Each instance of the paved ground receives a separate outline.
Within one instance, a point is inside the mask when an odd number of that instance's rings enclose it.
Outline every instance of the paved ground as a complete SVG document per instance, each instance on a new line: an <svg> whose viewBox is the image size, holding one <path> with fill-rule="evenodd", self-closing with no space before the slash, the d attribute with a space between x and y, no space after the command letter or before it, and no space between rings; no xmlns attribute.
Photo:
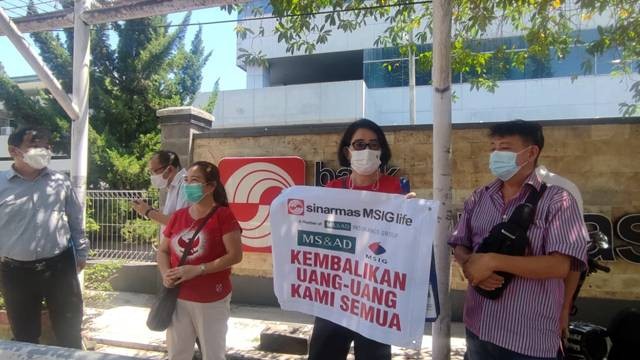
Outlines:
<svg viewBox="0 0 640 360"><path fill-rule="evenodd" d="M148 295L128 293L92 293L87 296L87 304L85 320L85 335L89 347L99 352L135 356L145 359L165 359L165 332L153 332L147 329L145 323L149 307L153 297ZM299 313L282 311L278 308L232 305L229 329L227 335L228 359L305 359L305 356L286 355L262 352L257 350L261 332L266 326L279 327L283 326L311 331L312 316ZM421 351L417 351L393 347L393 359L430 359L431 345L430 326L427 325ZM461 360L464 349L464 330L461 324L455 322L452 326L452 359Z"/></svg>

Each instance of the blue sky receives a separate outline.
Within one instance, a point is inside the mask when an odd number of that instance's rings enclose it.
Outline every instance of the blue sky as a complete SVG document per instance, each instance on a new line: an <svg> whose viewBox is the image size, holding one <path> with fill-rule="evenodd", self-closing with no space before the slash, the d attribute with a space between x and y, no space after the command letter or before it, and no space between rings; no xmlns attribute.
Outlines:
<svg viewBox="0 0 640 360"><path fill-rule="evenodd" d="M234 31L235 23L227 23L223 24L203 25L203 35L204 45L207 51L213 51L212 55L203 72L203 83L200 91L211 91L216 80L219 76L222 90L242 89L246 87L246 77L245 72L236 66L236 37ZM0 40L0 60L9 76L18 76L35 74L6 37L2 36ZM235 14L230 15L216 8L193 11L191 23L227 20L236 18ZM186 43L189 47L192 38L197 30L197 25L188 28ZM175 24L180 22L185 13L178 13L169 16L170 21Z"/></svg>

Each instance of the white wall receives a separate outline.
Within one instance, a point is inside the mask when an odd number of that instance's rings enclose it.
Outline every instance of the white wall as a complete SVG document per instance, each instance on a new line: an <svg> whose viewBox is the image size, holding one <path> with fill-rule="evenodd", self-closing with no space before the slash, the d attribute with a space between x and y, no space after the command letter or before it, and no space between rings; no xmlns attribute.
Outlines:
<svg viewBox="0 0 640 360"><path fill-rule="evenodd" d="M332 82L316 84L294 85L242 90L224 91L219 94L218 100L214 113L215 118L214 127L233 127L314 123L323 122L343 122L352 121L364 116L364 102L365 86L363 81Z"/></svg>
<svg viewBox="0 0 640 360"><path fill-rule="evenodd" d="M8 152L8 140L9 136L4 135L0 135L0 158L9 157L10 157L9 153Z"/></svg>
<svg viewBox="0 0 640 360"><path fill-rule="evenodd" d="M452 121L456 123L501 121L518 118L534 120L545 120L611 117L620 116L619 103L632 100L627 86L640 79L640 75L633 79L616 78L606 75L598 76L583 76L572 82L570 77L530 80L501 81L494 94L487 91L470 90L469 84L454 85L454 91L458 98L453 105ZM367 89L366 108L366 116L382 124L408 124L408 88ZM432 87L420 85L417 89L417 123L427 124L432 123Z"/></svg>
<svg viewBox="0 0 640 360"><path fill-rule="evenodd" d="M221 92L214 112L216 119L214 127L234 127L315 123L348 122L364 116L382 124L408 124L408 91L406 87L367 89L362 81L340 82L286 86ZM620 116L619 103L632 100L628 87L635 81L640 80L640 75L633 78L621 78L604 75L594 76L583 76L574 81L567 77L531 80L501 81L495 92L471 90L469 84L453 85L457 99L453 105L453 122L457 123L502 121L518 118L537 120L550 120ZM431 86L418 86L417 91L417 123L432 124Z"/></svg>

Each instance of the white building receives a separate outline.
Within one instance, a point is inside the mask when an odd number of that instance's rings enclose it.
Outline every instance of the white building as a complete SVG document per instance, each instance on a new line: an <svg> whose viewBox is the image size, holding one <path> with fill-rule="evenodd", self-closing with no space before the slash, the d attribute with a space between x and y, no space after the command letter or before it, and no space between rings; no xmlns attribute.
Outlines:
<svg viewBox="0 0 640 360"><path fill-rule="evenodd" d="M224 91L220 93L214 113L216 120L214 127L227 127L342 122L368 117L381 124L409 124L408 63L394 48L373 48L374 41L387 26L383 23L372 23L352 33L345 33L335 29L327 44L319 45L313 55L290 55L272 32L276 20L266 20L248 21L242 25L255 29L261 24L266 29L265 36L237 41L237 47L265 54L269 67L261 67L237 65L247 71L247 88L243 90ZM494 94L483 90L471 90L463 74L454 74L453 78L456 101L453 105L453 123L488 122L516 119L545 120L620 117L619 104L630 100L629 87L635 79L615 77L610 74L617 58L613 51L598 57L589 56L583 47L575 47L563 61L530 62L524 72L510 71L503 75ZM432 124L431 86L426 85L430 78L430 68L417 72L417 124ZM488 50L505 43L523 47L524 41L521 35L502 28L494 32L500 37L486 39L478 45ZM593 19L581 25L581 36L588 39L596 36L595 26L607 20L603 17ZM594 65L594 75L582 75L581 62L589 58ZM208 94L203 94L196 100L195 107L206 101ZM384 67L392 64L392 72ZM265 4L264 0L253 3Z"/></svg>

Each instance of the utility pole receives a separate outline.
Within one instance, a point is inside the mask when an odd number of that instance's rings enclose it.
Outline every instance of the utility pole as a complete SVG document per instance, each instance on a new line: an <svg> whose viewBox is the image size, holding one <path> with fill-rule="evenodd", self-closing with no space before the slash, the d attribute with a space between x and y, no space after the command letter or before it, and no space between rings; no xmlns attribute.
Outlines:
<svg viewBox="0 0 640 360"><path fill-rule="evenodd" d="M434 360L450 360L451 313L450 292L450 249L446 242L450 231L449 225L452 219L451 204L452 200L451 179L451 120L452 116L451 97L451 49L452 7L451 0L433 0L432 4L433 12L433 65L432 69L433 105L433 189L434 200L440 202L434 247L440 308L440 313L437 321L432 324L432 348Z"/></svg>
<svg viewBox="0 0 640 360"><path fill-rule="evenodd" d="M408 58L409 64L409 94L410 116L410 124L415 126L416 122L416 80L415 57L413 31L412 29L409 34L409 43L410 41Z"/></svg>

